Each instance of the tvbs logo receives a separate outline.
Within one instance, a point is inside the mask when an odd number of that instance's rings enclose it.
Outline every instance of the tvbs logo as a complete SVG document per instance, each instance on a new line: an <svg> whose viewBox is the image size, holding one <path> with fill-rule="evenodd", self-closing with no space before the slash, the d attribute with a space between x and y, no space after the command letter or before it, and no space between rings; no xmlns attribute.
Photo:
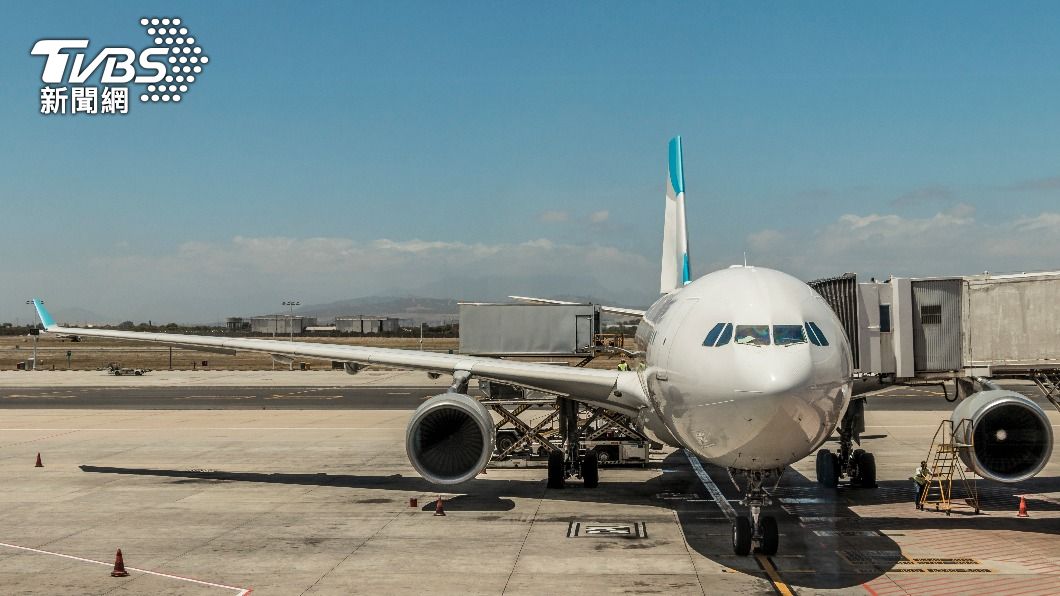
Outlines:
<svg viewBox="0 0 1060 596"><path fill-rule="evenodd" d="M155 45L138 51L128 47L105 47L92 56L85 52L90 43L88 39L43 39L36 42L31 50L32 55L45 57L45 62L41 77L43 84L40 97L42 114L126 114L129 107L129 88L121 85L134 84L147 85L139 96L141 102L178 103L210 60L179 18L141 18L140 23ZM101 87L84 85L98 73Z"/></svg>

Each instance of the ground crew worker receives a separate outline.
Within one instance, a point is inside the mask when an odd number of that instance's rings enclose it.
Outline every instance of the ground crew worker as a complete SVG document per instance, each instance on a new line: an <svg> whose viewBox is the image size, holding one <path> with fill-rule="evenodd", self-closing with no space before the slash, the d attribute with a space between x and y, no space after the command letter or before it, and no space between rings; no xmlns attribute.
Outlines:
<svg viewBox="0 0 1060 596"><path fill-rule="evenodd" d="M622 360L621 360L617 367L617 370L622 371L629 371L630 369L629 365L628 365L624 359Z"/></svg>
<svg viewBox="0 0 1060 596"><path fill-rule="evenodd" d="M931 473L928 468L926 461L922 461L912 477L911 478L914 482L916 498L915 503L918 510L923 509L922 500L930 484Z"/></svg>

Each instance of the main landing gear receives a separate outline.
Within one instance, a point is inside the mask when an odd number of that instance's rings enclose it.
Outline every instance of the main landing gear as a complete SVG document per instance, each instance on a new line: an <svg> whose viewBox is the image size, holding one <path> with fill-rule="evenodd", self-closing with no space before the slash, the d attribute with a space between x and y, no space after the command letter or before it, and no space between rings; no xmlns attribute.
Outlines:
<svg viewBox="0 0 1060 596"><path fill-rule="evenodd" d="M574 400L558 398L560 435L563 439L570 457L559 449L552 450L549 455L548 464L547 487L553 489L564 489L566 477L581 476L585 488L597 488L599 480L599 459L596 451L592 449L583 451L579 448L578 405Z"/></svg>
<svg viewBox="0 0 1060 596"><path fill-rule="evenodd" d="M599 481L599 460L595 451L588 451L583 454L580 461L568 462L565 455L562 451L556 450L549 454L548 464L547 487L554 489L561 489L565 487L566 478L572 476L581 476L585 488L597 488Z"/></svg>
<svg viewBox="0 0 1060 596"><path fill-rule="evenodd" d="M746 476L747 486L742 504L749 507L749 517L740 516L735 519L732 528L732 538L734 554L745 556L751 553L752 549L764 555L775 555L779 545L778 525L774 517L760 514L763 507L772 503L763 485L771 476L776 475L775 489L779 482L782 469L775 470L752 470L748 471L730 470L730 477L735 472Z"/></svg>
<svg viewBox="0 0 1060 596"><path fill-rule="evenodd" d="M876 468L874 455L861 449L854 449L854 443L860 444L860 433L864 431L864 399L859 399L851 402L839 428L839 450L834 453L827 449L818 450L816 458L816 474L818 483L828 488L836 488L842 478L849 478L851 487L876 488Z"/></svg>

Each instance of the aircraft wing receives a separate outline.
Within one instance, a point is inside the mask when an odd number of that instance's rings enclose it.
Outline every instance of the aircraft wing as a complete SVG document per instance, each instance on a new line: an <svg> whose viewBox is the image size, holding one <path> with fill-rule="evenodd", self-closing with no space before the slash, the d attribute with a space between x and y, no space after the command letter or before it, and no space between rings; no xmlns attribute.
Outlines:
<svg viewBox="0 0 1060 596"><path fill-rule="evenodd" d="M601 305L600 310L607 313L640 318L644 317L645 311L634 309ZM578 303L566 301L549 299L519 296L509 296L510 299L526 302L542 304L573 305L577 305Z"/></svg>
<svg viewBox="0 0 1060 596"><path fill-rule="evenodd" d="M412 369L449 374L465 371L473 377L501 382L561 395L628 414L648 405L637 372L579 368L479 357L409 350L250 338L235 338L84 328L63 327L56 324L39 299L34 304L46 332L51 333L147 342L194 349L203 348L213 351L247 351L286 357L301 357Z"/></svg>

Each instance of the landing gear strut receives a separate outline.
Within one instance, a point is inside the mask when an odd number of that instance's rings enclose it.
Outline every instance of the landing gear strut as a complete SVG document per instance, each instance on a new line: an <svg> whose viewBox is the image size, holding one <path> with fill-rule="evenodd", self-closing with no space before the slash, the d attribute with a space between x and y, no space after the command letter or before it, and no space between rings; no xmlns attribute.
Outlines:
<svg viewBox="0 0 1060 596"><path fill-rule="evenodd" d="M565 487L566 479L572 476L582 477L584 488L597 488L599 481L599 461L597 452L593 450L585 451L583 455L579 446L578 403L570 399L558 398L560 435L564 438L566 452L556 449L549 453L547 487L551 489L561 489Z"/></svg>
<svg viewBox="0 0 1060 596"><path fill-rule="evenodd" d="M733 523L733 533L732 537L734 553L741 556L749 555L753 547L756 551L765 555L775 555L779 545L778 526L775 517L762 515L762 507L773 504L763 485L769 477L776 475L776 484L779 484L781 469L776 470L752 470L748 471L730 470L730 476L735 472L746 476L747 486L742 504L749 507L749 517L738 516Z"/></svg>
<svg viewBox="0 0 1060 596"><path fill-rule="evenodd" d="M851 486L870 488L876 488L876 469L874 455L861 449L854 449L854 443L860 445L860 434L865 430L865 399L859 399L851 402L838 429L840 443L838 452L834 453L827 449L818 450L816 461L817 482L828 488L836 488L841 478L849 478Z"/></svg>

